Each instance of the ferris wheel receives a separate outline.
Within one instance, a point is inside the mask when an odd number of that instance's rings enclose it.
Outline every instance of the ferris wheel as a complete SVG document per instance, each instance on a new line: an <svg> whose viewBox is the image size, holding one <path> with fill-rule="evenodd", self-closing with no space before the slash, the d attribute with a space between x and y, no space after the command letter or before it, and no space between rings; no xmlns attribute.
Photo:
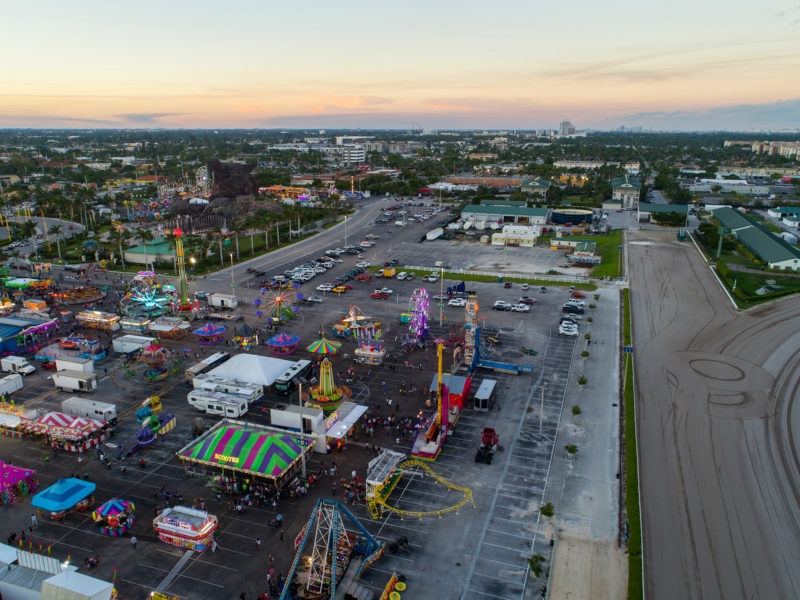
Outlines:
<svg viewBox="0 0 800 600"><path fill-rule="evenodd" d="M412 316L409 322L409 332L415 342L421 342L427 335L429 328L429 298L427 290L423 288L418 288L414 290L411 300L413 307Z"/></svg>
<svg viewBox="0 0 800 600"><path fill-rule="evenodd" d="M213 185L213 174L209 173L207 166L201 166L195 170L195 182L196 186L201 193L206 194L210 192Z"/></svg>
<svg viewBox="0 0 800 600"><path fill-rule="evenodd" d="M261 289L260 293L263 298L257 298L254 303L256 307L264 307L256 312L257 316L276 321L281 321L290 319L294 316L298 309L297 302L303 300L304 296L299 289L299 284L294 284L288 288L281 288L274 290L270 290L266 287Z"/></svg>

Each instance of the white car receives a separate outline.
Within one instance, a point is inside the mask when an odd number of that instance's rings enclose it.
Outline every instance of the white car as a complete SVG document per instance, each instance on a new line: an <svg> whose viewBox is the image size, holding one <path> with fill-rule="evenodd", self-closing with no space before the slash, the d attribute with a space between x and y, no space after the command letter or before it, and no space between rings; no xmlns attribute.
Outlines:
<svg viewBox="0 0 800 600"><path fill-rule="evenodd" d="M559 334L569 336L578 336L578 329L575 327L569 327L563 325L559 327Z"/></svg>
<svg viewBox="0 0 800 600"><path fill-rule="evenodd" d="M317 296L313 296L313 295L306 298L307 301L310 302L316 303L320 303L324 302L324 300Z"/></svg>
<svg viewBox="0 0 800 600"><path fill-rule="evenodd" d="M385 287L381 289L375 291L380 291L380 292L385 294L390 295L393 293L393 290Z"/></svg>
<svg viewBox="0 0 800 600"><path fill-rule="evenodd" d="M317 291L324 292L328 292L332 290L333 288L334 287L329 284L325 283L318 286L316 287Z"/></svg>
<svg viewBox="0 0 800 600"><path fill-rule="evenodd" d="M430 275L427 277L427 281L430 283L434 283L438 281L438 276L436 275Z"/></svg>
<svg viewBox="0 0 800 600"><path fill-rule="evenodd" d="M395 277L399 280L405 280L407 276L407 273L405 272L401 272Z"/></svg>
<svg viewBox="0 0 800 600"><path fill-rule="evenodd" d="M529 306L525 304L520 303L511 306L511 310L515 312L527 312L531 311Z"/></svg>
<svg viewBox="0 0 800 600"><path fill-rule="evenodd" d="M365 269L369 267L370 265L370 263L365 261L361 261L361 262L356 263L356 267Z"/></svg>
<svg viewBox="0 0 800 600"><path fill-rule="evenodd" d="M465 307L466 305L466 300L462 298L453 298L448 301L448 306L457 307Z"/></svg>

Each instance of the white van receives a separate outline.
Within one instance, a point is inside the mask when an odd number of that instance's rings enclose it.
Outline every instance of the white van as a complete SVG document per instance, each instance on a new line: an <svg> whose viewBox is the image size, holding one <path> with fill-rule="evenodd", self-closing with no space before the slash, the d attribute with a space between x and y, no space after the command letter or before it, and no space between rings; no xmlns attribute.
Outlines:
<svg viewBox="0 0 800 600"><path fill-rule="evenodd" d="M407 277L407 273L405 272L401 272L395 277L399 280L405 280Z"/></svg>
<svg viewBox="0 0 800 600"><path fill-rule="evenodd" d="M247 400L234 395L200 389L195 389L188 394L187 399L189 404L197 409L210 415L218 415L235 418L240 417L247 413L248 409Z"/></svg>

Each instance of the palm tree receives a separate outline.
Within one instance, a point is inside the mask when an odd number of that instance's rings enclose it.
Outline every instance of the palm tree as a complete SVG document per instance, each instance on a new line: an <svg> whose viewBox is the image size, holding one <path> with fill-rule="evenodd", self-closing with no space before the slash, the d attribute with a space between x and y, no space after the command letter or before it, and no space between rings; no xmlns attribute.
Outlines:
<svg viewBox="0 0 800 600"><path fill-rule="evenodd" d="M60 261L62 260L62 256L60 246L60 242L59 235L63 227L59 225L55 225L50 227L48 233L55 236L57 244L58 256Z"/></svg>

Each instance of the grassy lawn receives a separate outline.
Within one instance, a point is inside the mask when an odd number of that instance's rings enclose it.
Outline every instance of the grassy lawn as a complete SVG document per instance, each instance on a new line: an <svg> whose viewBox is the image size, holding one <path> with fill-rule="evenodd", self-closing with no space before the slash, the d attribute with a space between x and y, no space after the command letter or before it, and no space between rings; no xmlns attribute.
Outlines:
<svg viewBox="0 0 800 600"><path fill-rule="evenodd" d="M640 520L640 504L638 482L638 462L636 438L635 399L633 380L633 361L629 357L625 363L624 406L625 432L625 469L626 509L629 532L627 547L628 557L628 600L643 599L643 565ZM625 345L631 344L629 289L623 289L623 337Z"/></svg>

